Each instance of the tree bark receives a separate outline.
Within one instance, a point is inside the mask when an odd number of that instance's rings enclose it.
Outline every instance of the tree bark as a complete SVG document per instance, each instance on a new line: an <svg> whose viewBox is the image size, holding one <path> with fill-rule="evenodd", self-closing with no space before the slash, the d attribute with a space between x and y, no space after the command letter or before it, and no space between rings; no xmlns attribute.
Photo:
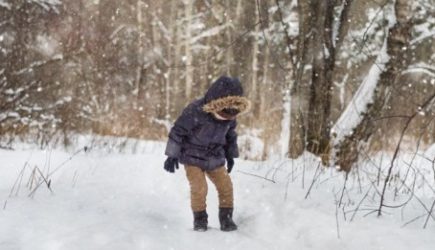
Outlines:
<svg viewBox="0 0 435 250"><path fill-rule="evenodd" d="M137 50L137 62L135 76L135 89L134 91L136 95L136 100L134 104L135 105L135 109L137 109L140 104L139 103L143 96L141 96L141 83L143 78L144 54L144 42L145 36L143 24L144 24L143 17L143 3L141 0L137 0L136 7L136 17L138 33Z"/></svg>
<svg viewBox="0 0 435 250"><path fill-rule="evenodd" d="M193 75L193 66L192 68L193 57L191 49L190 43L192 24L193 4L194 0L189 0L185 5L185 16L186 20L185 37L185 63L186 67L185 88L185 96L189 101L192 95Z"/></svg>
<svg viewBox="0 0 435 250"><path fill-rule="evenodd" d="M294 83L291 89L291 118L290 131L291 131L289 143L289 157L296 158L304 152L305 148L305 134L306 128L302 108L302 98L301 87L303 84L303 75L308 58L308 47L311 40L308 34L311 26L311 19L312 15L309 1L298 0L298 9L299 31L297 42L297 49L296 58L297 67L294 71Z"/></svg>
<svg viewBox="0 0 435 250"><path fill-rule="evenodd" d="M257 36L260 34L260 26L256 24L255 28L254 33L255 34L252 42L253 42L252 57L251 67L252 73L251 81L250 94L250 98L252 102L254 107L253 109L255 113L256 107L257 109L258 99L257 101L258 95L257 87L258 83L257 81L258 73L258 68L259 66L258 61L259 45ZM256 8L254 12L255 17L254 19L254 23L258 23L260 20L260 7L256 7L254 4L254 8ZM252 126L255 121L256 117L252 116L251 117L251 124Z"/></svg>
<svg viewBox="0 0 435 250"><path fill-rule="evenodd" d="M411 36L410 5L409 0L397 0L394 7L396 14L396 23L388 29L387 52L390 58L385 68L385 71L381 73L374 95L373 100L365 112L361 121L353 130L351 134L345 137L337 147L336 156L336 163L343 171L350 171L351 167L358 159L360 148L363 142L367 142L376 129L377 124L375 122L381 115L390 95L390 89L400 77L402 71L408 67L410 59L410 49L407 49L409 45Z"/></svg>
<svg viewBox="0 0 435 250"><path fill-rule="evenodd" d="M313 19L312 17L313 49L312 76L310 90L309 109L307 127L307 150L317 155L324 156L329 155L330 147L330 135L331 121L330 115L331 111L332 83L332 78L335 61L335 51L332 40L333 19L334 15L334 0L326 0L322 1L312 1ZM325 164L328 159L323 159Z"/></svg>

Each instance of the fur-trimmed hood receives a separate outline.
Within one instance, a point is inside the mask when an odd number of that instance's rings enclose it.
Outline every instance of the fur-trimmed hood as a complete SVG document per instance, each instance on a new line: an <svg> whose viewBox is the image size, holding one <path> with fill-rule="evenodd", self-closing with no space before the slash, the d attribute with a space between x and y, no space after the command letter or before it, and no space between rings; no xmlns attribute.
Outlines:
<svg viewBox="0 0 435 250"><path fill-rule="evenodd" d="M203 107L203 110L208 113L215 113L220 111L226 108L233 108L239 110L241 114L249 111L251 106L251 102L245 97L243 97L243 90L242 86L240 82L237 78L233 78L225 76L222 76L214 82L207 92L204 98L206 103Z"/></svg>
<svg viewBox="0 0 435 250"><path fill-rule="evenodd" d="M229 96L225 97L213 100L203 106L203 110L208 113L216 113L226 108L233 108L239 110L240 114L238 115L245 113L249 111L251 107L251 103L247 98L240 96Z"/></svg>

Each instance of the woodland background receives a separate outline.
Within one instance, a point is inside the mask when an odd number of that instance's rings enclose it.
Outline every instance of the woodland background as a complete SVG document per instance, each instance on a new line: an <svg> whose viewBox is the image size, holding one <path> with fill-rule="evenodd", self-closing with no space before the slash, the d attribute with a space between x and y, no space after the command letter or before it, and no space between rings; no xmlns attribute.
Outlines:
<svg viewBox="0 0 435 250"><path fill-rule="evenodd" d="M430 146L435 140L435 52L435 0L327 0L323 1L279 0L170 0L166 1L136 0L117 1L113 0L0 0L0 135L2 147L10 147L18 138L32 141L43 147L55 143L69 144L74 134L90 134L156 140L164 140L171 124L187 103L202 96L211 82L221 75L238 76L254 106L253 111L239 119L239 135L252 138L242 145L246 151L259 139L263 146L258 159L278 154L296 157L306 150L320 156L325 164L337 164L347 171L364 151L368 155L383 150L392 152L402 147L412 151ZM374 81L373 99L360 103L355 102L359 87L366 81ZM347 122L343 114L351 106L358 108L358 118L350 131L340 131L340 125ZM384 50L390 58L378 64ZM379 73L373 80L370 76L377 66Z"/></svg>

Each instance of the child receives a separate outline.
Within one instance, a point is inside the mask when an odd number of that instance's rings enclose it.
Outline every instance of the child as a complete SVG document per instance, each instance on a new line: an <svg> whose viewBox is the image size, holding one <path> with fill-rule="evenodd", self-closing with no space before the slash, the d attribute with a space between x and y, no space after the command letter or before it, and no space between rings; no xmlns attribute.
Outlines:
<svg viewBox="0 0 435 250"><path fill-rule="evenodd" d="M219 198L219 219L222 231L232 231L238 228L232 219L233 209L233 188L229 174L234 166L234 158L238 157L237 135L235 131L237 116L249 110L250 104L249 100L243 96L243 89L238 79L222 76L213 83L203 98L197 100L188 105L175 123L169 134L169 138L165 153L168 157L164 164L164 169L173 174L179 162L185 165L186 174L190 185L191 197L191 207L194 213L194 231L207 231L208 217L206 210L206 201L207 189L206 176L213 182L217 189ZM227 161L227 170L224 166Z"/></svg>

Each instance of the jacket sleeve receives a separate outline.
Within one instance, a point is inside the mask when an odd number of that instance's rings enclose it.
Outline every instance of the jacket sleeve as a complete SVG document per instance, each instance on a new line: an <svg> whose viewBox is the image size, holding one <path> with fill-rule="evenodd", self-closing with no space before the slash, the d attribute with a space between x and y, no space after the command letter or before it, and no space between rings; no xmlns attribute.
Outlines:
<svg viewBox="0 0 435 250"><path fill-rule="evenodd" d="M180 117L175 121L174 125L171 129L168 137L169 137L165 151L165 155L170 157L179 158L181 151L183 142L186 137L190 135L193 129L197 126L198 120L195 115L195 108L193 105L189 105L189 106L185 108Z"/></svg>
<svg viewBox="0 0 435 250"><path fill-rule="evenodd" d="M229 130L227 133L226 138L227 144L225 147L225 154L226 158L235 158L239 157L239 152L237 142L237 134L235 130L237 123L235 120L231 125Z"/></svg>

